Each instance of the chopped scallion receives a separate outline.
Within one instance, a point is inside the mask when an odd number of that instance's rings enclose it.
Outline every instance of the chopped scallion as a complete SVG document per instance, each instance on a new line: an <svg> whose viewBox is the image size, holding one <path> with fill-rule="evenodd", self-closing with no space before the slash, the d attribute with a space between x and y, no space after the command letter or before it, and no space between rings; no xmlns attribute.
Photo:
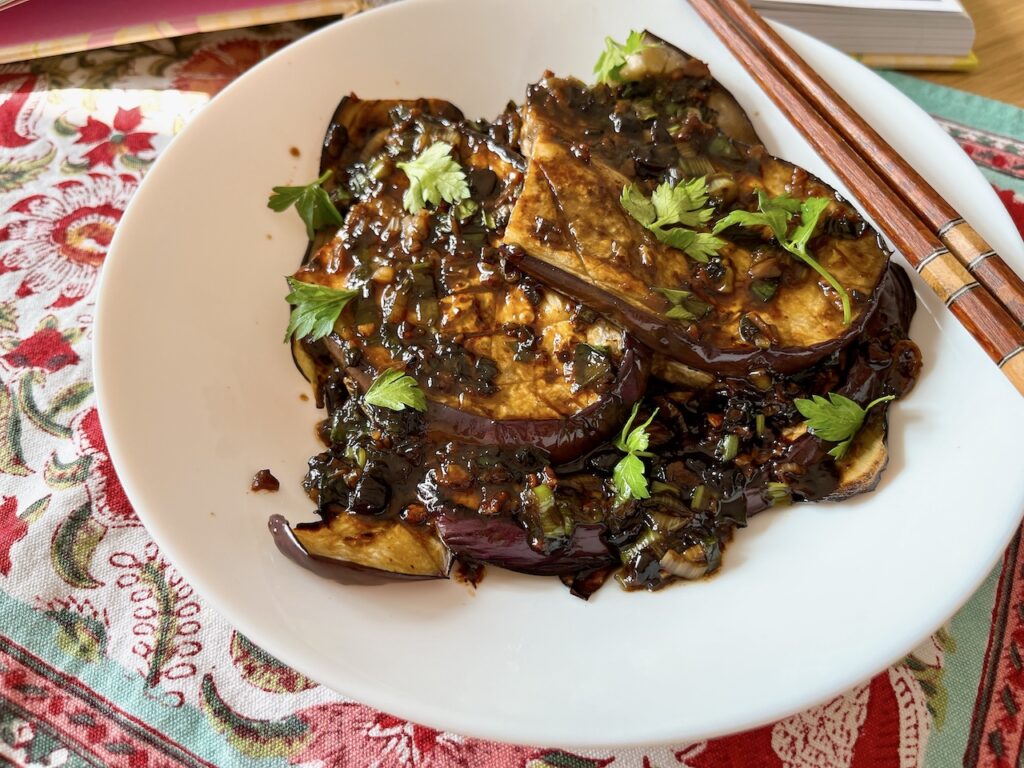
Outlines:
<svg viewBox="0 0 1024 768"><path fill-rule="evenodd" d="M719 459L724 462L730 461L736 457L739 447L739 439L737 435L733 434L727 434L721 439L717 447L716 452Z"/></svg>

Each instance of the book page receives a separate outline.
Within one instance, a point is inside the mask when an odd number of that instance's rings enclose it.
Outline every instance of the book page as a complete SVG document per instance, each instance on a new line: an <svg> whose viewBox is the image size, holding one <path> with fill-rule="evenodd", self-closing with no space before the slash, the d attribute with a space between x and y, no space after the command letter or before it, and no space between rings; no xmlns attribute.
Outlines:
<svg viewBox="0 0 1024 768"><path fill-rule="evenodd" d="M780 6L824 6L854 10L892 10L930 12L950 12L965 13L964 9L959 0L751 0L751 6L764 9Z"/></svg>

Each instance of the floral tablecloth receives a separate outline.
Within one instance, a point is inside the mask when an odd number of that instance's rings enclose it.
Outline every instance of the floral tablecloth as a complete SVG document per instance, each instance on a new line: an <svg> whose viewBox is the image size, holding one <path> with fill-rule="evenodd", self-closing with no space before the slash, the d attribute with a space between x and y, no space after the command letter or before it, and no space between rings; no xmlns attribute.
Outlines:
<svg viewBox="0 0 1024 768"><path fill-rule="evenodd" d="M155 158L209 98L244 70L308 30L311 25L295 23L126 46L0 67L0 763L40 766L330 766L531 768L788 766L794 768L1019 765L1024 727L1024 559L1018 536L985 585L949 624L899 664L825 705L747 733L708 742L575 753L552 746L522 747L487 742L430 729L344 699L286 667L227 625L164 557L142 527L118 483L100 428L91 382L96 283L110 239L132 195ZM985 171L1020 227L1024 228L1024 111L893 75L886 76L933 114Z"/></svg>

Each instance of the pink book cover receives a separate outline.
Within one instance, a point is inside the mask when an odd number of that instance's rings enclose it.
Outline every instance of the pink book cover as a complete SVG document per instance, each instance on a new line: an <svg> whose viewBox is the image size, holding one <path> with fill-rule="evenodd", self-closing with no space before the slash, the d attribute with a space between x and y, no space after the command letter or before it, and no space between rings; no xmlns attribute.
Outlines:
<svg viewBox="0 0 1024 768"><path fill-rule="evenodd" d="M349 14L362 9L367 4L358 0L300 0L296 3L271 0L189 0L108 0L88 2L81 0L15 0L9 4L0 0L0 63L23 60L96 48L194 33L338 14Z"/></svg>

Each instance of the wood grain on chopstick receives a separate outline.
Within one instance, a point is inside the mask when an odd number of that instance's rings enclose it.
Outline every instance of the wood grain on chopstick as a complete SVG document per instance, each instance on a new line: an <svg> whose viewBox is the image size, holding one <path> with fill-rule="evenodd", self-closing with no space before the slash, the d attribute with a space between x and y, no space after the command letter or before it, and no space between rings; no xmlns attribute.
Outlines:
<svg viewBox="0 0 1024 768"><path fill-rule="evenodd" d="M745 33L764 55L807 99L819 114L829 116L829 122L900 195L917 214L938 236L949 250L1004 307L1019 324L1024 324L1024 282L995 251L925 179L915 170L840 96L743 0L718 0L718 5L739 30Z"/></svg>
<svg viewBox="0 0 1024 768"><path fill-rule="evenodd" d="M929 223L923 220L809 102L804 96L711 0L690 0L691 4L775 103L857 197L865 210L1020 392L1024 395L1024 329L990 291L983 286L940 239Z"/></svg>

